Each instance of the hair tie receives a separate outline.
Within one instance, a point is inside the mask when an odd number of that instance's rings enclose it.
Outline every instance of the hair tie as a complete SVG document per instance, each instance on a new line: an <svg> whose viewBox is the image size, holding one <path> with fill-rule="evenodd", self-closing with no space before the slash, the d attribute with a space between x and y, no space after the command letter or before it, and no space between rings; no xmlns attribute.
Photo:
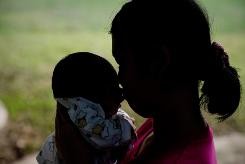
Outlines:
<svg viewBox="0 0 245 164"><path fill-rule="evenodd" d="M229 57L222 46L218 43L217 42L213 42L211 46L211 48L217 60L222 62L221 64L223 69L228 67L229 65L230 67L229 58Z"/></svg>

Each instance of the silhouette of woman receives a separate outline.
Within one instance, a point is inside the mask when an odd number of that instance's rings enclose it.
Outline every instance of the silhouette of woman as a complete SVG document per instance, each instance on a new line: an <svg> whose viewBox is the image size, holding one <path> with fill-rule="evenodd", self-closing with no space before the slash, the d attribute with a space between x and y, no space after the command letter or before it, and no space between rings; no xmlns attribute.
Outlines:
<svg viewBox="0 0 245 164"><path fill-rule="evenodd" d="M235 69L230 65L227 54L219 44L211 41L209 23L206 15L196 1L192 0L131 0L123 5L121 9L116 15L112 22L111 32L112 36L113 55L119 65L119 78L124 91L124 96L133 110L142 116L148 118L137 131L138 137L134 144L124 157L119 163L128 163L189 164L216 164L216 157L213 139L212 131L202 116L200 109L205 108L210 113L216 115L218 120L222 121L231 116L236 110L239 104L240 98L240 84L239 77ZM81 143L78 136L70 131L70 128L60 126L64 123L68 126L68 120L58 113L62 112L57 110L56 125L56 129L62 129L59 134L73 134L61 137L56 141L63 150L63 153L68 152L67 161L74 157L79 162L79 154L83 153L85 143ZM69 138L69 141L77 142L75 150L70 147L66 147L61 143L66 141L65 138ZM201 93L199 93L199 87L201 87ZM79 147L84 147L80 151Z"/></svg>

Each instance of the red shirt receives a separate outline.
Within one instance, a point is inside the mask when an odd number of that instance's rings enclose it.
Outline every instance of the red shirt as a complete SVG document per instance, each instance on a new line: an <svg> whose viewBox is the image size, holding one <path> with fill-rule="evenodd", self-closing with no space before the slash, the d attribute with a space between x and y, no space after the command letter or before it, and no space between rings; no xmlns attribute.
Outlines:
<svg viewBox="0 0 245 164"><path fill-rule="evenodd" d="M201 137L197 138L191 142L188 146L179 150L172 151L172 152L168 154L164 154L157 159L153 159L146 163L157 164L217 164L216 155L213 140L213 136L211 128L207 127L205 131ZM128 163L133 162L140 148L140 147L147 137L148 136L153 132L153 120L151 119L147 119L136 132L138 137L131 148L127 153L127 154L124 159L121 163L123 164L127 164Z"/></svg>

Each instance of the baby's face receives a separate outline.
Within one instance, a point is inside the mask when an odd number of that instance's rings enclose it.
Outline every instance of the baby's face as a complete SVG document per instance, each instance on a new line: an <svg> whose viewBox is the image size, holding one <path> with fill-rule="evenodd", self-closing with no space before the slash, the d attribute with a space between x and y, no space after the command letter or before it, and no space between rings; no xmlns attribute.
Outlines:
<svg viewBox="0 0 245 164"><path fill-rule="evenodd" d="M105 112L106 118L108 118L117 113L117 112L121 105L120 104L123 100L124 99L123 96L122 90L119 86L118 84L118 87L110 88L107 89L107 92L106 92L104 97L103 98L102 103L100 103Z"/></svg>

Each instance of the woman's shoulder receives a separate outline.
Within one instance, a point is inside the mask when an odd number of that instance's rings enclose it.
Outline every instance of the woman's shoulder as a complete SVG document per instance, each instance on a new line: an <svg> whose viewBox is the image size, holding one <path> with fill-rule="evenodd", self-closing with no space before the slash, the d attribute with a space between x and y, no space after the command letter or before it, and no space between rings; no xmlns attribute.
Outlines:
<svg viewBox="0 0 245 164"><path fill-rule="evenodd" d="M171 163L178 164L217 164L215 149L213 139L213 135L211 127L207 127L204 131L202 135L196 138L183 148L174 150L171 152L167 154L161 154L157 157L159 158L153 159L154 160L149 163L160 164L173 164Z"/></svg>
<svg viewBox="0 0 245 164"><path fill-rule="evenodd" d="M213 138L213 133L211 128L209 127L208 126L205 130L205 131L201 137L195 140L186 147L181 155L180 159L182 162L180 163L191 163L196 164L200 163L211 164L215 164L217 163L216 156L215 148Z"/></svg>
<svg viewBox="0 0 245 164"><path fill-rule="evenodd" d="M193 140L193 141L183 148L174 150L173 151L166 154L165 152L163 153L159 153L159 155L153 157L155 158L148 161L150 162L144 161L144 163L165 164L177 163L178 164L198 164L202 163L209 164L216 164L216 155L213 140L213 135L211 127L207 127L201 136ZM152 132L153 132L153 120L151 119L147 119L137 131L138 138L137 139L133 146L128 152L123 162L121 163L129 163L133 161L134 161L141 146Z"/></svg>

